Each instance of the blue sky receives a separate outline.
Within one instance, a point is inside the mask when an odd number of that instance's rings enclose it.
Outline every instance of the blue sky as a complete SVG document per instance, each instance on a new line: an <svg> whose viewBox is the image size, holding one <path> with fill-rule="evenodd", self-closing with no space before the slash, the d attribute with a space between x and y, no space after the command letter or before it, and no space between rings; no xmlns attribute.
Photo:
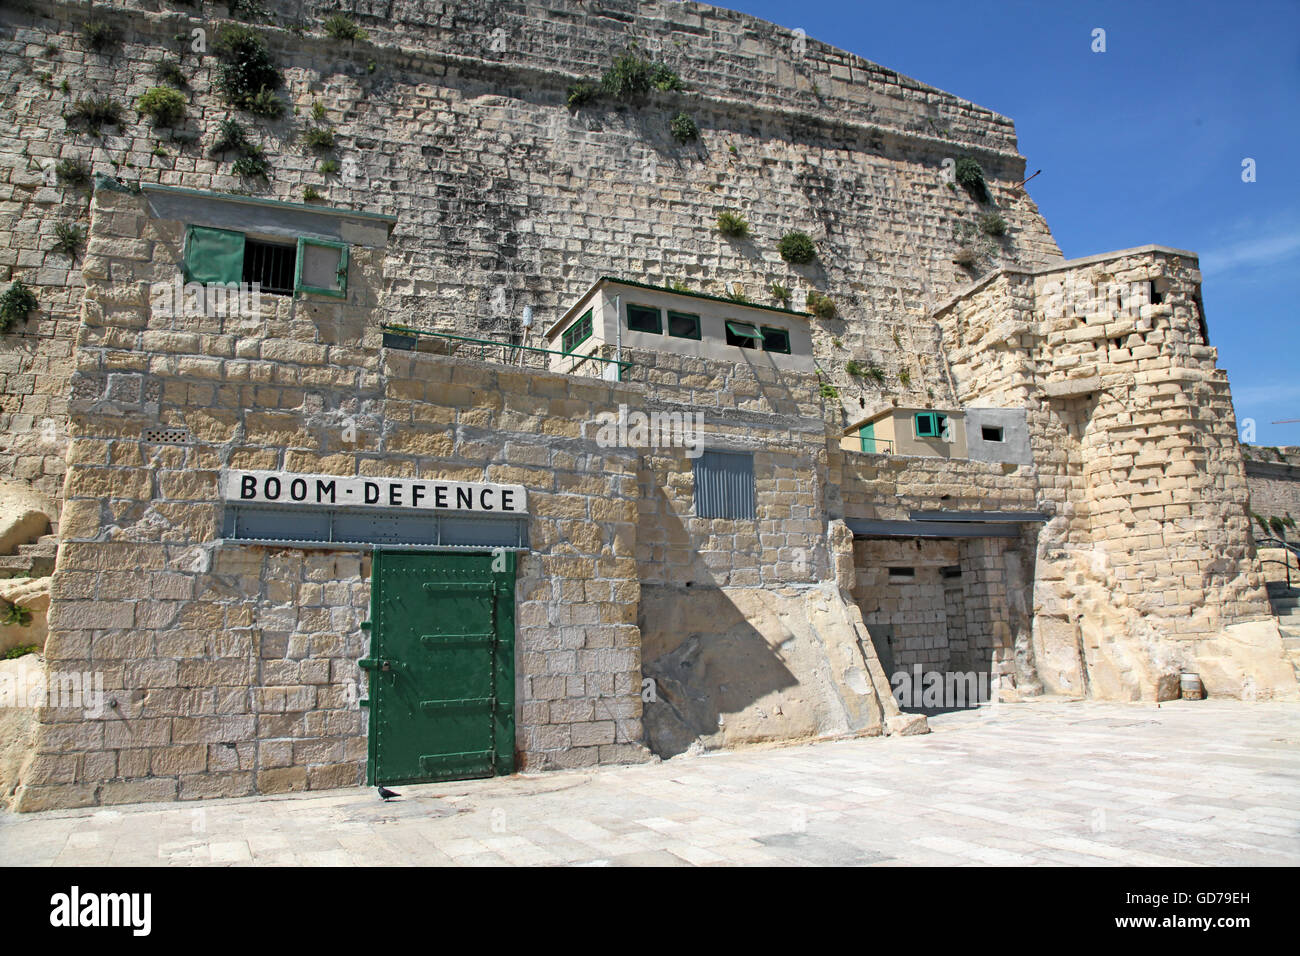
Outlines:
<svg viewBox="0 0 1300 956"><path fill-rule="evenodd" d="M1254 418L1257 444L1300 445L1300 423L1275 425L1271 422L1300 417L1300 157L1300 0L1245 0L1241 2L970 2L817 0L796 4L771 0L728 0L722 5L795 29L1013 118L1028 171L1044 170L1028 187L1067 258L1155 242L1200 253L1206 314L1220 366L1229 372L1239 423ZM1106 52L1092 53L1093 29L1106 30ZM1256 160L1256 182L1242 182L1242 160Z"/></svg>

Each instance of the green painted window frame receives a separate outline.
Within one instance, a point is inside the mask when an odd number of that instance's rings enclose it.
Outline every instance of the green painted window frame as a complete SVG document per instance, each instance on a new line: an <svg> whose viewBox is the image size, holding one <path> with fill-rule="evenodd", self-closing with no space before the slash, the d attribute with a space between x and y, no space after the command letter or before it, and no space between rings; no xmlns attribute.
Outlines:
<svg viewBox="0 0 1300 956"><path fill-rule="evenodd" d="M725 329L730 335L743 340L739 342L727 341L728 345L741 348L758 348L762 345L763 337L754 324L728 320L724 320ZM751 344L744 344L747 340Z"/></svg>
<svg viewBox="0 0 1300 956"><path fill-rule="evenodd" d="M562 332L561 340L562 350L567 355L593 335L593 309L589 309ZM570 340L576 331L583 331L581 337Z"/></svg>
<svg viewBox="0 0 1300 956"><path fill-rule="evenodd" d="M914 433L916 438L942 438L947 419L946 415L934 412L921 412L914 415ZM934 431L922 429L922 421L930 423L926 427Z"/></svg>
<svg viewBox="0 0 1300 956"><path fill-rule="evenodd" d="M205 226L187 225L183 271L187 282L196 282L204 285L215 284L240 284L243 280L243 269L245 234L237 231ZM217 253L204 251L203 247L209 243L218 243L223 241L239 247L237 257L229 259L226 269L218 269L208 257ZM234 256L234 248L226 251L225 255Z"/></svg>
<svg viewBox="0 0 1300 956"><path fill-rule="evenodd" d="M647 334L663 334L663 313L660 308L631 303L625 307L625 326L629 331ZM655 318L655 327L652 332L650 329L636 328L632 327L632 314L634 309L642 313L653 313Z"/></svg>
<svg viewBox="0 0 1300 956"><path fill-rule="evenodd" d="M702 337L702 321L700 315L672 310L667 310L667 328L669 336L700 341ZM680 334L672 331L673 318L692 320L693 326L693 334Z"/></svg>
<svg viewBox="0 0 1300 956"><path fill-rule="evenodd" d="M791 354L791 343L789 330L780 327L764 326L760 328L763 336L763 347L764 351L773 352L783 354ZM769 334L775 334L781 336L784 347L777 348L769 345Z"/></svg>
<svg viewBox="0 0 1300 956"><path fill-rule="evenodd" d="M310 293L339 298L347 298L349 261L349 248L346 243L303 237L299 237L297 244L297 257L295 267L294 293ZM338 250L340 254L340 264L336 274L341 279L341 288L334 289L305 285L302 278L305 250L309 246Z"/></svg>

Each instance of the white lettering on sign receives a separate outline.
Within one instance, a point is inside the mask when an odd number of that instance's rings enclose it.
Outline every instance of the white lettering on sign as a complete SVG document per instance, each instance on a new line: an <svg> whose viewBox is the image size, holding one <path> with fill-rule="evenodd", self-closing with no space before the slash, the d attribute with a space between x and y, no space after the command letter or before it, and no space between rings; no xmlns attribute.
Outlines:
<svg viewBox="0 0 1300 956"><path fill-rule="evenodd" d="M496 514L521 514L527 511L527 494L524 486L438 480L434 479L352 478L267 471L229 471L224 482L224 496L226 501L239 502L332 507L361 507L427 510L466 511Z"/></svg>

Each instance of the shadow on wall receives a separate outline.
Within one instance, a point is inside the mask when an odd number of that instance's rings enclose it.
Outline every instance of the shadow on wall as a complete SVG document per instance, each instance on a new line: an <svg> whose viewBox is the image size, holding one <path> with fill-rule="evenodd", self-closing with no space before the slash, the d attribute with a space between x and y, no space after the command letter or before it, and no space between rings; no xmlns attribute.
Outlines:
<svg viewBox="0 0 1300 956"><path fill-rule="evenodd" d="M749 620L755 609L740 609L726 591L711 586L700 589L643 586L639 619L642 635L643 675L655 681L655 699L644 703L643 718L649 748L660 757L673 757L690 749L699 739L706 747L814 736L819 723L808 692L789 667L783 651L797 639L773 614L760 615L756 623L765 626L766 634Z"/></svg>

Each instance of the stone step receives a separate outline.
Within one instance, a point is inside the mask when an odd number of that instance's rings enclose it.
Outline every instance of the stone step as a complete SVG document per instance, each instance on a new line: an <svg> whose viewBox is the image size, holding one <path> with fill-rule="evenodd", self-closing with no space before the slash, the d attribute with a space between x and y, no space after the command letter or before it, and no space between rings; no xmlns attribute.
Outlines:
<svg viewBox="0 0 1300 956"><path fill-rule="evenodd" d="M44 556L54 556L57 550L57 539L47 543L43 537L36 542L17 545L17 554L21 555Z"/></svg>
<svg viewBox="0 0 1300 956"><path fill-rule="evenodd" d="M11 578L23 576L32 578L48 576L53 573L56 555L52 554L28 554L6 555L0 556L0 578Z"/></svg>

